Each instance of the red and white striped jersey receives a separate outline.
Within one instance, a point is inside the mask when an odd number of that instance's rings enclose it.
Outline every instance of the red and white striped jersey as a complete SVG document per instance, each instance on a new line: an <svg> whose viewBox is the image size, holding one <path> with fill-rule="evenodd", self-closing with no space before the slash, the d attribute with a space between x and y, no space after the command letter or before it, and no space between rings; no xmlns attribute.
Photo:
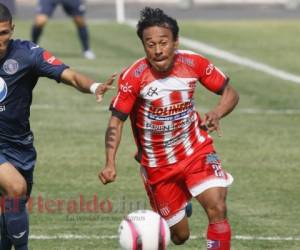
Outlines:
<svg viewBox="0 0 300 250"><path fill-rule="evenodd" d="M211 137L207 135L206 131L200 129L200 116L196 111L194 105L194 92L198 81L208 89L216 93L221 93L226 85L228 78L208 60L202 56L190 51L178 50L174 58L175 62L172 69L168 72L158 72L153 69L145 57L137 61L122 73L119 78L119 88L118 93L112 103L111 109L125 116L130 115L133 132L138 149L137 157L141 164L146 167L160 167L176 163L191 155L205 145L212 142Z"/></svg>

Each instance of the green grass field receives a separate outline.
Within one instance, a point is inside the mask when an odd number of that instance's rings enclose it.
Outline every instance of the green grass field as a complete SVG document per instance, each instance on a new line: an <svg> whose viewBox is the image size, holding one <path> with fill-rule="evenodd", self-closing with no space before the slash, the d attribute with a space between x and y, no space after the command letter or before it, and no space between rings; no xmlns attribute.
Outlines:
<svg viewBox="0 0 300 250"><path fill-rule="evenodd" d="M33 206L30 219L31 227L31 237L30 246L32 250L85 249L118 250L118 243L116 238L118 225L125 214L138 208L149 208L148 203L138 172L138 167L133 158L135 148L128 122L125 128L118 155L118 177L116 182L107 186L101 185L96 176L104 163L104 134L110 113L106 110L115 91L107 94L102 104L96 104L92 96L82 94L69 87L57 84L47 79L40 79L35 91L31 114L31 125L35 135L35 143L38 153L33 194ZM300 249L300 183L299 179L300 145L300 85L260 72L216 58L210 57L212 61L230 75L232 84L239 91L241 99L238 107L231 115L222 120L223 137L219 138L214 135L216 148L223 162L223 166L236 178L234 184L229 191L228 202L229 216L233 231L232 250L281 250L285 249L294 250ZM300 21L296 21L206 22L180 22L182 36L199 40L230 52L262 62L279 69L299 75L300 55ZM143 56L143 50L132 28L111 23L91 23L90 28L93 48L98 58L94 61L87 61L81 58L80 46L72 23L68 21L55 22L48 25L41 40L41 45L49 49L66 63L78 70L98 80L102 81L115 71L119 72L138 58ZM190 222L192 238L183 246L179 247L171 244L169 249L206 249L204 236L206 231L207 219L201 207L193 201L194 212ZM200 112L207 110L217 102L217 98L199 86L196 99ZM103 202L100 210L92 212L80 210L80 198L92 201L94 197ZM29 39L30 23L17 21L14 36ZM107 199L112 203L112 211L108 212ZM77 236L77 239L67 239L68 236Z"/></svg>

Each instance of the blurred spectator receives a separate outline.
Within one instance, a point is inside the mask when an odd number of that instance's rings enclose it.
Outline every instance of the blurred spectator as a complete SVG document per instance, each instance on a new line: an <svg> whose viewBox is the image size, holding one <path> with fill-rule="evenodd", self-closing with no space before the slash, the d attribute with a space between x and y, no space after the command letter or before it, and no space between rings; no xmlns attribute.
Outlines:
<svg viewBox="0 0 300 250"><path fill-rule="evenodd" d="M192 8L193 4L194 1L192 0L178 0L178 5L180 9L188 9Z"/></svg>
<svg viewBox="0 0 300 250"><path fill-rule="evenodd" d="M287 0L286 7L287 9L291 9L292 10L298 8L300 4L300 0Z"/></svg>
<svg viewBox="0 0 300 250"><path fill-rule="evenodd" d="M82 46L83 54L85 58L90 60L95 59L95 54L91 51L89 41L89 34L86 22L84 16L86 8L83 0L39 0L37 11L37 15L36 15L34 23L32 27L31 38L34 43L38 43L40 37L42 33L43 29L47 22L54 12L57 6L57 5L61 4L64 11L68 16L72 17L78 31L78 35Z"/></svg>

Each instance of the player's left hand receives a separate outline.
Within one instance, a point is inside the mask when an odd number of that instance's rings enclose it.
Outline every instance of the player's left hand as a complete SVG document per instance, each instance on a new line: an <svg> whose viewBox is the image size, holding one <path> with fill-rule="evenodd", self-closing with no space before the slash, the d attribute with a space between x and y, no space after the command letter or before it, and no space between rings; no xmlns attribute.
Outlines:
<svg viewBox="0 0 300 250"><path fill-rule="evenodd" d="M209 133L216 131L218 136L222 137L222 132L220 126L220 121L219 123L220 118L218 114L216 112L212 111L209 112L204 115L203 121L202 119L200 126L203 127L205 127Z"/></svg>
<svg viewBox="0 0 300 250"><path fill-rule="evenodd" d="M103 97L107 90L115 89L114 85L113 87L112 85L117 75L117 73L115 73L110 77L109 76L108 80L98 86L95 92L96 100L97 102L101 102L103 98Z"/></svg>

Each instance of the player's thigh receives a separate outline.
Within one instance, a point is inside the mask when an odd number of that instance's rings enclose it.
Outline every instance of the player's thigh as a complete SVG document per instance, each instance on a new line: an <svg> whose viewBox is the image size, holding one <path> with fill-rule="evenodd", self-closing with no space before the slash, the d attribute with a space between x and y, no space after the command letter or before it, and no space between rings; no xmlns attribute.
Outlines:
<svg viewBox="0 0 300 250"><path fill-rule="evenodd" d="M185 216L185 207L188 201L190 200L191 196L188 190L183 181L174 179L176 180L171 180L165 181L155 185L150 185L144 182L150 203L154 211L158 212L167 222L170 227L171 227L180 222Z"/></svg>
<svg viewBox="0 0 300 250"><path fill-rule="evenodd" d="M0 181L0 185L7 195L24 195L26 194L29 198L33 180L33 172L36 160L36 151L32 144L26 145L17 145L6 143L0 145Z"/></svg>
<svg viewBox="0 0 300 250"><path fill-rule="evenodd" d="M57 5L57 1L55 0L39 0L36 12L38 16L39 15L43 15L51 17Z"/></svg>
<svg viewBox="0 0 300 250"><path fill-rule="evenodd" d="M233 177L228 173L224 171L221 165L221 162L215 152L212 152L207 154L196 156L185 169L184 173L186 184L193 197L197 197L199 195L203 193L207 190L213 188L221 187L225 188L231 185L233 181Z"/></svg>
<svg viewBox="0 0 300 250"><path fill-rule="evenodd" d="M63 8L67 15L68 14L70 16L84 16L86 10L86 6L84 1L80 0L74 0L70 1L66 0L62 0Z"/></svg>
<svg viewBox="0 0 300 250"><path fill-rule="evenodd" d="M27 184L25 179L22 175L12 164L8 162L5 162L0 165L0 185L2 192L6 195L11 196L15 196L26 195L27 189Z"/></svg>
<svg viewBox="0 0 300 250"><path fill-rule="evenodd" d="M227 187L214 187L206 190L197 196L195 197L200 204L201 204L208 216L210 222L218 221L226 218L226 210L227 212L226 205Z"/></svg>

